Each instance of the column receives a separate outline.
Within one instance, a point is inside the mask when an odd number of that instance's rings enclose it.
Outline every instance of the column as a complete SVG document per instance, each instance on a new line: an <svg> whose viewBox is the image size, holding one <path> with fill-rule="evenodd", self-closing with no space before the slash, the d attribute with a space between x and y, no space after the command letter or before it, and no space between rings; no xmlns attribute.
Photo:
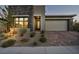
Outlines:
<svg viewBox="0 0 79 59"><path fill-rule="evenodd" d="M29 14L29 19L28 19L30 31L33 32L33 6L31 6Z"/></svg>

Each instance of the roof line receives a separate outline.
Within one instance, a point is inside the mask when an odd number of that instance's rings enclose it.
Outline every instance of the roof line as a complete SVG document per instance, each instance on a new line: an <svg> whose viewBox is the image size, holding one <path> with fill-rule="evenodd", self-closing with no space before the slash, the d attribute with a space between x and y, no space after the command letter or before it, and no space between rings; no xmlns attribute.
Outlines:
<svg viewBox="0 0 79 59"><path fill-rule="evenodd" d="M70 17L76 16L76 14L72 14L70 15L44 15L47 16L72 16Z"/></svg>

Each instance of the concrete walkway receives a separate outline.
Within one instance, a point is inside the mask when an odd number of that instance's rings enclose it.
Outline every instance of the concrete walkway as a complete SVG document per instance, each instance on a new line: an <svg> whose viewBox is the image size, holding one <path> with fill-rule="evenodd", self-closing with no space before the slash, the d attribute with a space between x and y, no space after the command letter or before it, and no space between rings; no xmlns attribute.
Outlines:
<svg viewBox="0 0 79 59"><path fill-rule="evenodd" d="M78 54L79 52L79 46L53 46L49 47L16 47L2 48L0 46L0 54Z"/></svg>

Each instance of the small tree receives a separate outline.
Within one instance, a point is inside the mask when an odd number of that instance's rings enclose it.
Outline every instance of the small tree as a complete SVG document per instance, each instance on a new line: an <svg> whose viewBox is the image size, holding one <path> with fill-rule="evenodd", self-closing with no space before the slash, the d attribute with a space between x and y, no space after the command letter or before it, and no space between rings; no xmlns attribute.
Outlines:
<svg viewBox="0 0 79 59"><path fill-rule="evenodd" d="M79 33L79 23L76 23L73 25L73 29L74 31L78 31Z"/></svg>
<svg viewBox="0 0 79 59"><path fill-rule="evenodd" d="M0 13L1 15L1 19L2 21L6 21L6 24L5 22L7 29L7 31L10 31L10 27L14 26L13 25L13 19L11 13L11 12L8 7L9 6L3 6L6 8L4 9L0 7L0 9L1 9L3 14Z"/></svg>

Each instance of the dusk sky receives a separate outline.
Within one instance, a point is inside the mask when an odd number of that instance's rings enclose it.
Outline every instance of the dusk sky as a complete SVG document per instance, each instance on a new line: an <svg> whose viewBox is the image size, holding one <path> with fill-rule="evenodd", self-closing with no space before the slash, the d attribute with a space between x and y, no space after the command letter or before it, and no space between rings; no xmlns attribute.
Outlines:
<svg viewBox="0 0 79 59"><path fill-rule="evenodd" d="M70 14L75 14L78 15L74 17L74 19L79 21L79 5L47 5L45 6L46 14L49 15L57 15ZM0 7L5 8L3 6ZM1 9L0 11L1 13Z"/></svg>
<svg viewBox="0 0 79 59"><path fill-rule="evenodd" d="M73 18L79 21L79 5L47 5L46 8L46 14L49 15L58 15L63 14L61 15L66 14L76 14L77 16Z"/></svg>

